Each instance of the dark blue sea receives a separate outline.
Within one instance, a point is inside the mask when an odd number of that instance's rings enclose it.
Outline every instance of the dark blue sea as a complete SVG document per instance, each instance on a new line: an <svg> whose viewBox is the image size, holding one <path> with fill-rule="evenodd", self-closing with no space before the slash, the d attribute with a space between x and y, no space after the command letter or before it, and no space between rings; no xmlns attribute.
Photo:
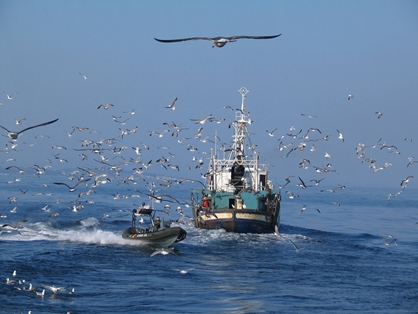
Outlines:
<svg viewBox="0 0 418 314"><path fill-rule="evenodd" d="M28 220L19 226L19 233L0 233L0 313L117 313L418 313L418 233L417 190L409 189L388 201L387 196L395 191L378 188L347 187L330 194L314 187L299 192L299 198L289 199L283 190L280 235L233 234L218 230L211 231L196 229L187 217L172 224L182 226L188 233L185 241L174 244L170 254L150 256L156 249L123 240L121 234L130 223L133 204L139 204L148 197L139 191L147 191L143 183L124 185L113 183L104 184L90 195L81 197L78 202L85 206L74 213L71 202L77 199L77 193L88 190L82 185L73 193L65 187L51 184L48 188L40 184L59 180L48 172L40 179L36 177L19 182L11 175L1 176L0 207L0 224L13 224L22 219ZM170 194L179 200L188 201L193 184L180 184L173 187ZM43 297L28 289L30 283L41 292L45 285L67 288L55 295L47 288ZM171 204L169 219L174 221L182 217L175 209L177 204ZM185 216L191 216L190 208L182 206ZM10 203L10 195L17 197L17 201ZM15 284L7 284L6 279L14 280ZM162 209L165 204L161 203L154 206Z"/></svg>

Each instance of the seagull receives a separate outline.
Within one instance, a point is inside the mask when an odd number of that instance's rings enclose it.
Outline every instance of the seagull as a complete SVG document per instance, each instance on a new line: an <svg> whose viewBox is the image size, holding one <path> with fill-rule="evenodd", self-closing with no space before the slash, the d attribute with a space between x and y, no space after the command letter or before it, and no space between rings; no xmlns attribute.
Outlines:
<svg viewBox="0 0 418 314"><path fill-rule="evenodd" d="M54 184L59 185L63 185L69 188L70 190L70 192L74 192L76 189L76 187L82 183L89 181L92 178L87 178L89 179L79 180L77 183L74 187L71 187L65 183L59 182L53 182Z"/></svg>
<svg viewBox="0 0 418 314"><path fill-rule="evenodd" d="M304 181L299 177L298 177L301 183L299 184L295 184L298 186L304 189L308 188L307 187Z"/></svg>
<svg viewBox="0 0 418 314"><path fill-rule="evenodd" d="M401 184L400 184L402 188L406 188L408 183L411 178L413 178L413 176L409 176L407 177L401 181Z"/></svg>
<svg viewBox="0 0 418 314"><path fill-rule="evenodd" d="M348 96L348 100L352 99L354 96L354 95L349 94Z"/></svg>
<svg viewBox="0 0 418 314"><path fill-rule="evenodd" d="M414 164L412 163L418 162L417 160L414 160L414 157L408 157L409 163L408 162L407 167L409 167L409 165Z"/></svg>
<svg viewBox="0 0 418 314"><path fill-rule="evenodd" d="M0 227L5 228L5 230L0 231L0 233L2 232L6 232L17 231L19 233L18 229L20 224L25 223L23 222L27 222L27 220L21 220L17 222L14 226L10 224L4 224Z"/></svg>
<svg viewBox="0 0 418 314"><path fill-rule="evenodd" d="M52 286L44 285L45 288L49 289L54 293L52 294L57 294L59 290L60 291L64 291L69 287L55 287L54 285Z"/></svg>
<svg viewBox="0 0 418 314"><path fill-rule="evenodd" d="M306 205L303 205L302 209L301 207L301 213L305 211L306 209Z"/></svg>
<svg viewBox="0 0 418 314"><path fill-rule="evenodd" d="M36 295L41 296L43 297L45 294L45 290L44 288L42 292L35 291Z"/></svg>
<svg viewBox="0 0 418 314"><path fill-rule="evenodd" d="M216 118L211 114L201 119L190 119L191 121L195 121L196 124L201 123L199 124L204 124L208 119L211 122Z"/></svg>
<svg viewBox="0 0 418 314"><path fill-rule="evenodd" d="M100 104L97 108L97 109L104 108L106 110L110 108L111 106L115 106L113 104L109 103L105 104L107 105Z"/></svg>
<svg viewBox="0 0 418 314"><path fill-rule="evenodd" d="M26 118L21 118L23 119L15 119L16 125L20 125L25 119L26 121Z"/></svg>
<svg viewBox="0 0 418 314"><path fill-rule="evenodd" d="M305 116L309 118L314 118L318 116L316 116L307 114L301 113L302 116Z"/></svg>
<svg viewBox="0 0 418 314"><path fill-rule="evenodd" d="M266 130L266 131L270 137L273 137L274 136L274 132L278 129L277 128L271 131Z"/></svg>
<svg viewBox="0 0 418 314"><path fill-rule="evenodd" d="M298 251L299 251L303 249L304 248L299 248L290 238L289 240L292 244L297 252Z"/></svg>
<svg viewBox="0 0 418 314"><path fill-rule="evenodd" d="M397 241L396 243L397 238L396 240L391 234L381 234L380 236L382 237L385 242L385 245L391 245L392 243L396 245L397 247ZM385 236L390 238L393 240L390 242L384 238L386 237Z"/></svg>
<svg viewBox="0 0 418 314"><path fill-rule="evenodd" d="M12 100L14 95L17 95L19 93L17 92L16 92L12 94L10 94L10 95L5 92L4 92L9 100Z"/></svg>
<svg viewBox="0 0 418 314"><path fill-rule="evenodd" d="M172 254L176 255L175 253L169 250L163 248L159 250L157 250L150 255L150 257L152 257L158 254L167 255L171 253Z"/></svg>
<svg viewBox="0 0 418 314"><path fill-rule="evenodd" d="M311 179L310 181L315 183L315 186L318 186L322 180L326 179L324 178L320 179Z"/></svg>
<svg viewBox="0 0 418 314"><path fill-rule="evenodd" d="M169 106L165 107L166 108L170 109L175 110L175 105L177 101L177 96L174 100Z"/></svg>
<svg viewBox="0 0 418 314"><path fill-rule="evenodd" d="M8 132L8 137L14 140L16 140L20 134L27 130L46 125L51 124L59 120L60 119L57 119L50 121L33 126L29 127L26 128L18 132L14 132L10 131L6 128L5 127L0 125L0 127Z"/></svg>
<svg viewBox="0 0 418 314"><path fill-rule="evenodd" d="M88 76L87 76L79 72L80 75L86 80L90 77Z"/></svg>
<svg viewBox="0 0 418 314"><path fill-rule="evenodd" d="M289 198L292 199L299 197L299 195L294 193L291 191L286 191L287 194L289 194Z"/></svg>
<svg viewBox="0 0 418 314"><path fill-rule="evenodd" d="M380 119L383 114L383 113L379 111L374 113L378 115L377 118Z"/></svg>
<svg viewBox="0 0 418 314"><path fill-rule="evenodd" d="M194 268L190 268L188 269L175 269L175 270L180 272L182 274L186 274L190 271L196 269Z"/></svg>
<svg viewBox="0 0 418 314"><path fill-rule="evenodd" d="M279 35L265 36L235 36L225 37L221 36L215 37L194 37L178 39L170 39L166 40L154 38L157 41L165 43L179 42L193 40L204 40L211 41L213 42L212 47L212 48L216 46L220 48L224 46L229 42L235 42L239 39L270 39L275 38L281 35L282 34L277 34Z"/></svg>
<svg viewBox="0 0 418 314"><path fill-rule="evenodd" d="M344 138L342 133L337 129L338 134L339 132L339 137L338 138L344 142Z"/></svg>

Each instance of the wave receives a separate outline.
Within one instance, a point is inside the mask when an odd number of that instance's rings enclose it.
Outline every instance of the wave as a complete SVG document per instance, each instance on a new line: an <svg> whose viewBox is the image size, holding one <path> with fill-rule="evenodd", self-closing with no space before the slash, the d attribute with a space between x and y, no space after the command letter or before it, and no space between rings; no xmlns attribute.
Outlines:
<svg viewBox="0 0 418 314"><path fill-rule="evenodd" d="M102 230L98 228L100 223L95 217L90 217L81 220L65 224L61 224L61 226L65 225L65 228L60 228L60 225L56 223L52 224L47 222L28 223L23 227L19 229L20 233L15 232L7 234L1 237L2 240L17 241L63 241L89 244L108 245L123 245L140 246L144 244L134 241L130 241L122 238L121 232L117 232Z"/></svg>

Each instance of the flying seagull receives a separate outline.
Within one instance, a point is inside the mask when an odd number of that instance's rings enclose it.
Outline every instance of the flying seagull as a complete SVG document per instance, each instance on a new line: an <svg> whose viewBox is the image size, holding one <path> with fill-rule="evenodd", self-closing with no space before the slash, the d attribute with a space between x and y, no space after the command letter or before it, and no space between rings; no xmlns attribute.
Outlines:
<svg viewBox="0 0 418 314"><path fill-rule="evenodd" d="M14 98L12 97L16 95L20 92L14 92L16 93L10 94L10 95L5 92L4 92L9 100L12 100Z"/></svg>
<svg viewBox="0 0 418 314"><path fill-rule="evenodd" d="M19 225L25 222L27 222L27 220L19 220L15 225L7 224L3 224L1 227L4 229L0 231L0 234L4 232L9 232L16 231L20 234L19 230L18 232L19 226Z"/></svg>
<svg viewBox="0 0 418 314"><path fill-rule="evenodd" d="M90 180L92 178L87 178L89 179L86 179L78 181L76 185L72 187L71 188L68 184L60 182L53 182L54 184L59 185L63 185L67 187L68 187L70 192L74 192L76 190L77 186L81 184Z"/></svg>
<svg viewBox="0 0 418 314"><path fill-rule="evenodd" d="M28 127L18 132L14 132L10 131L6 128L5 127L0 125L0 127L8 132L8 137L14 140L16 140L20 134L27 130L46 125L51 124L59 120L60 119L56 119L51 121L39 124L34 126Z"/></svg>
<svg viewBox="0 0 418 314"><path fill-rule="evenodd" d="M175 105L177 101L177 96L174 100L169 106L168 106L164 108L168 108L174 110L175 110Z"/></svg>
<svg viewBox="0 0 418 314"><path fill-rule="evenodd" d="M281 35L282 34L277 34L279 35L265 36L247 36L243 35L226 37L221 36L215 37L194 37L178 39L170 39L166 40L154 38L157 41L165 43L179 42L193 40L206 40L211 41L213 42L212 47L219 47L219 48L224 46L229 42L235 42L239 39L270 39L275 38Z"/></svg>

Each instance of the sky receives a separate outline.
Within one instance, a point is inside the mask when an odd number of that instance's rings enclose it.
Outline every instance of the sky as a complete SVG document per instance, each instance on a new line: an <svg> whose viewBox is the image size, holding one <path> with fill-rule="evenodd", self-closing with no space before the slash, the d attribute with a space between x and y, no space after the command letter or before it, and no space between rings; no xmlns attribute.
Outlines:
<svg viewBox="0 0 418 314"><path fill-rule="evenodd" d="M222 143L231 144L232 130L227 127L236 114L223 106L239 108L241 103L240 87L248 88L246 106L254 122L249 127L252 143L257 144L261 162L270 164L270 178L276 186L284 185L286 176L294 176L291 185L298 183L298 176L308 183L324 178L322 184L335 187L339 185L388 187L397 192L403 179L412 175L408 188L412 190L418 187L418 164L408 164L417 153L418 131L416 120L418 116L418 1L86 1L0 1L0 125L14 131L58 118L56 123L23 132L14 143L19 145L14 150L5 130L0 130L0 173L18 175L15 169L5 169L9 166L29 167L50 165L56 171L116 165L127 160L153 161L153 166L143 172L185 178L201 179L201 174L206 172L215 133ZM210 41L188 41L176 43L161 43L154 40L201 36L282 35L266 40L242 39L215 49ZM101 146L123 148L119 154L105 151L106 164L100 163L102 157L89 151L75 151L93 146L83 146L85 140L98 141L112 138L116 141ZM191 121L208 115L214 115L221 123L209 122L201 125ZM123 170L121 176L128 176L139 163L120 165ZM164 157L181 170L161 166L155 161ZM177 136L171 136L173 122L183 130ZM299 167L302 159L308 159L307 169ZM151 135L151 131L161 132L167 130L162 137ZM304 142L306 149L289 151ZM204 128L200 138L195 138L199 126ZM310 128L320 129L309 133L309 138L302 138ZM356 147L364 143L365 149L357 154ZM316 168L332 170L326 173L317 173ZM167 108L177 98L175 110ZM205 165L196 169L200 157ZM142 150L138 156L134 149L137 145ZM97 107L112 103L107 110ZM85 153L89 159L83 161L80 153ZM16 126L15 119L26 119ZM271 138L266 131L276 130ZM89 128L80 132L73 127ZM375 169L371 168L371 159L375 160ZM192 153L190 145L199 149ZM339 132L343 134L344 140L339 139ZM379 119L376 112L384 113Z"/></svg>

